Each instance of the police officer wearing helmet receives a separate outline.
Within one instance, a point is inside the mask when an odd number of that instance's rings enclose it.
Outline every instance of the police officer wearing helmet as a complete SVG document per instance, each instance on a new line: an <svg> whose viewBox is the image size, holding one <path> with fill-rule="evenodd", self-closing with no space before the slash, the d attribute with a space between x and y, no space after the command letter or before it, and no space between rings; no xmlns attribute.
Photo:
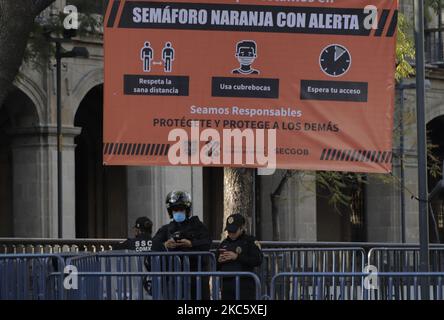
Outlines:
<svg viewBox="0 0 444 320"><path fill-rule="evenodd" d="M205 225L201 222L197 216L191 216L191 210L192 204L191 197L187 192L181 191L172 191L167 196L166 201L166 205L169 216L172 220L170 223L161 227L154 237L154 240L158 241L164 244L168 251L209 251L211 244L208 230Z"/></svg>
<svg viewBox="0 0 444 320"><path fill-rule="evenodd" d="M209 251L211 246L211 242L207 228L200 220L197 216L192 216L191 212L192 204L191 197L189 193L182 191L171 191L166 198L166 206L168 214L171 219L170 223L161 227L153 238L153 241L164 244L165 248L169 251L187 252L204 251ZM198 257L190 257L190 271L198 271ZM209 290L208 286L203 284L202 295L204 299L209 297ZM192 280L191 292L194 299L195 286ZM206 271L206 265L201 266L201 271ZM202 259L205 263L206 259Z"/></svg>
<svg viewBox="0 0 444 320"><path fill-rule="evenodd" d="M229 232L227 238L221 242L217 251L216 255L218 266L218 270L225 272L254 272L254 268L261 265L263 256L261 250L259 242L252 236L246 234L245 229L245 218L240 214L233 214L227 218L225 231ZM255 293L255 284L253 279L244 277L240 277L240 300L253 300L256 298ZM236 297L236 281L234 277L224 277L222 281L222 300L234 300Z"/></svg>

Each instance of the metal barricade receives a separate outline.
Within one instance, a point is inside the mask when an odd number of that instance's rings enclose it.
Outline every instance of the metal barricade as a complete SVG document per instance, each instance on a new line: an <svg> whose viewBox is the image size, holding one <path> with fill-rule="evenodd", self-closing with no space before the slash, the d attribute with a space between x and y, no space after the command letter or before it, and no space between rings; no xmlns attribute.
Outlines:
<svg viewBox="0 0 444 320"><path fill-rule="evenodd" d="M146 252L142 253L114 251L94 254L88 254L68 259L66 264L74 266L79 273L112 273L121 274L139 272L137 273L158 272L194 272L216 271L216 262L214 254L207 252ZM174 296L175 288L180 287L186 299L190 299L195 292L194 288L195 280L189 277L182 278L180 282L170 277L162 277L160 282L148 276L137 279L133 277L117 276L114 282L108 277L102 279L98 277L90 279L84 278L78 281L84 281L80 285L87 288L85 292L101 299L125 299L129 300L154 299L160 299L158 292L162 292L163 298L167 299ZM78 290L71 290L67 292L68 299L85 299ZM195 279L201 282L203 288L208 279Z"/></svg>
<svg viewBox="0 0 444 320"><path fill-rule="evenodd" d="M263 249L264 259L259 272L259 276L261 280L264 295L270 295L270 287L271 280L276 274L288 272L344 272L362 272L366 265L366 255L364 249L356 247L348 248L293 248L271 249ZM279 295L285 296L289 288L285 281L279 287Z"/></svg>
<svg viewBox="0 0 444 320"><path fill-rule="evenodd" d="M117 284L123 279L136 279L139 284L145 276L153 279L153 296L153 300L187 300L191 299L185 295L183 289L180 284L186 279L193 279L196 284L196 296L194 300L200 300L204 297L200 285L204 278L211 278L211 293L210 298L213 300L220 300L222 287L220 281L224 278L230 277L235 279L235 294L236 300L240 299L242 291L241 278L249 278L253 280L255 287L255 296L256 300L261 300L261 283L257 275L247 272L211 272L79 272L77 275L79 279L79 285L77 290L75 290L78 299L87 300L116 300L143 299L144 295L128 296L123 286ZM175 284L172 296L168 288L161 284L168 279L172 279ZM102 295L109 285L116 289L115 295ZM99 283L101 290L88 285L91 283ZM56 278L59 274L53 274Z"/></svg>
<svg viewBox="0 0 444 320"><path fill-rule="evenodd" d="M375 248L371 249L368 254L368 264L376 267L378 272L420 272L420 252L419 247L411 246L413 247L401 247L395 248L391 247ZM429 267L431 272L444 272L444 248L440 247L435 247L431 246L429 250L430 256L430 263Z"/></svg>
<svg viewBox="0 0 444 320"><path fill-rule="evenodd" d="M281 273L274 276L271 282L271 299L290 300L421 300L421 287L425 285L429 288L430 300L444 300L444 273L429 273L409 272L387 273L369 273L359 272L337 273L328 272L324 273L318 272L304 272L302 273ZM278 296L279 286L282 282L286 282L291 289L287 291L285 296Z"/></svg>
<svg viewBox="0 0 444 320"><path fill-rule="evenodd" d="M0 238L0 254L48 254L71 253L92 252L96 252L112 250L113 246L124 241L126 239L43 239L21 238Z"/></svg>
<svg viewBox="0 0 444 320"><path fill-rule="evenodd" d="M63 295L63 274L65 266L63 258L59 255L25 254L6 254L0 256L0 300L48 300L62 299ZM59 275L55 277L50 277L55 271Z"/></svg>

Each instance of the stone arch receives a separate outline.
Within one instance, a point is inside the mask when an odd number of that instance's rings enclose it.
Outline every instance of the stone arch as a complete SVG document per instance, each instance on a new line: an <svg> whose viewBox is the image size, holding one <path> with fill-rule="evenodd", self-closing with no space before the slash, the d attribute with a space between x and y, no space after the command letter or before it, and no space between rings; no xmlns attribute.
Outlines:
<svg viewBox="0 0 444 320"><path fill-rule="evenodd" d="M443 106L439 105L440 108L435 108L433 115L437 115L427 122L427 132L428 140L434 147L431 151L434 157L439 162L435 165L441 166L444 160L444 112L440 112ZM430 204L431 216L435 219L430 219L430 240L432 243L444 239L444 203L440 198L432 200ZM429 168L428 181L428 190L430 193L442 178L441 174L435 175Z"/></svg>
<svg viewBox="0 0 444 320"><path fill-rule="evenodd" d="M14 180L14 166L18 164L14 162L13 150L16 146L17 138L21 133L30 132L40 124L41 114L38 107L35 102L39 95L38 90L34 90L35 95L28 95L33 91L32 87L26 86L22 83L13 87L0 107L0 222L0 237L10 237L15 235L14 222L14 211L16 207L14 204L14 199L16 187ZM22 181L24 185L28 181Z"/></svg>
<svg viewBox="0 0 444 320"><path fill-rule="evenodd" d="M27 128L36 127L40 125L41 119L38 106L36 106L31 97L18 87L14 87L9 93L0 109L1 114L4 119L3 123L3 127L7 126L7 130L13 130L23 128Z"/></svg>
<svg viewBox="0 0 444 320"><path fill-rule="evenodd" d="M98 68L100 69L95 69L90 71L80 78L74 87L71 95L72 99L71 103L72 109L72 121L74 124L75 117L80 106L80 105L88 93L96 87L104 83L103 68Z"/></svg>
<svg viewBox="0 0 444 320"><path fill-rule="evenodd" d="M38 118L38 124L41 124L47 116L47 98L45 94L41 89L38 84L25 74L21 74L15 79L14 86L25 94L30 101L34 104Z"/></svg>
<svg viewBox="0 0 444 320"><path fill-rule="evenodd" d="M444 104L438 103L437 103L426 109L426 123L429 123L435 119L443 115L444 115Z"/></svg>
<svg viewBox="0 0 444 320"><path fill-rule="evenodd" d="M127 236L127 172L126 167L103 167L103 116L103 86L99 83L88 91L79 104L74 117L74 126L83 130L75 139L76 148L75 153L76 223L76 237L82 238L97 237L123 238Z"/></svg>

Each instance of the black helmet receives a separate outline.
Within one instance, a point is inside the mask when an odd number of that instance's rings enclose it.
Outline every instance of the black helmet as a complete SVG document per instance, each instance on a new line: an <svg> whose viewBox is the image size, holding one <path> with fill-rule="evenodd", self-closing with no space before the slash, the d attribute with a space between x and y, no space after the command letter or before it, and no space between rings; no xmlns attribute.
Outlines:
<svg viewBox="0 0 444 320"><path fill-rule="evenodd" d="M178 207L184 207L188 216L191 210L192 202L191 197L189 193L184 191L172 191L167 195L166 200L166 207L171 218L172 216L172 212L173 208Z"/></svg>

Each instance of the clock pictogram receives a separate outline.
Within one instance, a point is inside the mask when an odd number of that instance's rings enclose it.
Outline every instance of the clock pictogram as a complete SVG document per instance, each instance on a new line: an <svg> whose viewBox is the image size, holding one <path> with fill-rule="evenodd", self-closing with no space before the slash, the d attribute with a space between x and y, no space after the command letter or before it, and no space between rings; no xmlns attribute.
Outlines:
<svg viewBox="0 0 444 320"><path fill-rule="evenodd" d="M344 75L350 68L352 61L351 55L347 48L341 45L336 44L332 44L323 49L320 56L320 66L323 72L332 77L338 77Z"/></svg>

